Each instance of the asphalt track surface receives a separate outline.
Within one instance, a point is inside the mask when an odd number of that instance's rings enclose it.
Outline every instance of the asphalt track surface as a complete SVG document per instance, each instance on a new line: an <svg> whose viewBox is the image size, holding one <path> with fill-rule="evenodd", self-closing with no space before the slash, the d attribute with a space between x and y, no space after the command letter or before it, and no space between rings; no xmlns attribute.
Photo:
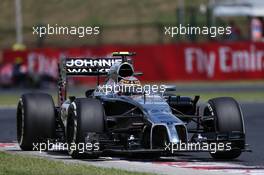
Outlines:
<svg viewBox="0 0 264 175"><path fill-rule="evenodd" d="M0 108L0 150L7 150L18 153L27 154L31 154L57 160L63 160L63 161L83 163L97 166L118 168L135 171L149 172L161 174L182 174L186 175L191 174L199 174L203 175L210 174L243 174L247 175L256 174L264 174L264 150L263 152L264 144L264 102L253 103L249 103L241 103L242 110L244 115L244 119L246 130L246 138L252 152L244 152L237 160L229 161L216 161L211 158L208 153L182 153L177 156L168 158L163 158L156 160L145 160L133 159L122 157L108 157L97 160L91 160L79 161L70 159L66 153L60 152L50 152L46 153L32 152L24 152L20 151L16 143L16 108Z"/></svg>

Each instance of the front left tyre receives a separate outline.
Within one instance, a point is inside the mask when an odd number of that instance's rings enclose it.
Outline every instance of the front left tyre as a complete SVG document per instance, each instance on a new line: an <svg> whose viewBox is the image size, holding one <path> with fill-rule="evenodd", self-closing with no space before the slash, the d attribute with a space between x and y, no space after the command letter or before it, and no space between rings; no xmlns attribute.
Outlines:
<svg viewBox="0 0 264 175"><path fill-rule="evenodd" d="M95 151L93 149L95 148L95 144L97 144L96 147L99 148L99 143L86 143L87 133L95 133L95 134L104 132L104 109L102 104L99 100L90 98L77 98L70 104L68 111L67 126L66 128L67 142L69 146L69 154L72 158L76 159L93 158L99 158L99 149ZM92 144L92 150L86 150L87 144Z"/></svg>
<svg viewBox="0 0 264 175"><path fill-rule="evenodd" d="M47 94L41 93L29 93L27 94L23 94L20 99L17 108L17 138L19 145L22 150L29 151L34 149L33 145L36 145L40 143L46 143L47 139L51 139L55 137L55 109L53 100L51 96Z"/></svg>

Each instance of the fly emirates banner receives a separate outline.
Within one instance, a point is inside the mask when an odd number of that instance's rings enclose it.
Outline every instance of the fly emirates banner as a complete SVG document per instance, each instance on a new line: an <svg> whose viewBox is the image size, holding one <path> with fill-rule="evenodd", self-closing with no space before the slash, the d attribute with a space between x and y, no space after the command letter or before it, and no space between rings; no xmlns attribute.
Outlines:
<svg viewBox="0 0 264 175"><path fill-rule="evenodd" d="M137 53L134 59L135 70L143 72L145 74L140 79L144 81L175 81L212 80L237 80L260 79L264 79L264 43L238 42L229 42L225 43L211 42L209 43L200 43L194 44L186 43L146 45L140 45L122 46L118 45L94 46L67 48L50 48L30 49L23 51L4 50L2 54L2 65L0 68L0 74L5 65L14 64L18 59L22 60L22 63L28 73L41 74L49 75L53 77L57 77L57 64L60 58L65 57L88 58L102 58L111 57L111 53L115 51L131 51Z"/></svg>

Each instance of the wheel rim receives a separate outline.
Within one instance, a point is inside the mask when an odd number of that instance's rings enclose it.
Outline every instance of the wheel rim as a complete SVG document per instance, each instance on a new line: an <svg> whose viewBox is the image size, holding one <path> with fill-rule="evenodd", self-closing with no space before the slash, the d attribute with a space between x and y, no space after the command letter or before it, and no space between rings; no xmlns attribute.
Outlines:
<svg viewBox="0 0 264 175"><path fill-rule="evenodd" d="M72 113L69 113L69 116L67 126L67 137L69 149L67 150L69 150L69 154L72 155L74 151L74 150L71 149L71 145L74 144L76 144L77 130L77 120Z"/></svg>
<svg viewBox="0 0 264 175"><path fill-rule="evenodd" d="M20 146L23 144L24 134L24 117L25 119L24 114L25 116L24 111L22 98L21 100L20 98L18 106L17 121L17 134L18 142Z"/></svg>

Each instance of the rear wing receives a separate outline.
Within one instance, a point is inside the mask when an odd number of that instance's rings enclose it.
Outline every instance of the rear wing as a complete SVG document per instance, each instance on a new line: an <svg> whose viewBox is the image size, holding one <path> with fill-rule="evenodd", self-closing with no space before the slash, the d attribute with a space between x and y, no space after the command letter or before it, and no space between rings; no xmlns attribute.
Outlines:
<svg viewBox="0 0 264 175"><path fill-rule="evenodd" d="M124 62L128 62L132 63L132 60L127 58L127 56L131 56L135 55L135 53L125 52L114 52L113 55L115 57L109 58L64 58L60 59L60 61L58 65L58 74L59 72L58 87L59 90L58 95L58 101L59 105L63 105L61 104L66 100L67 94L67 77L70 76L97 76L97 85L99 85L99 77L102 75L107 75L111 67L116 64Z"/></svg>
<svg viewBox="0 0 264 175"><path fill-rule="evenodd" d="M64 74L68 75L72 75L81 76L79 75L88 76L107 75L108 72L112 65L113 66L114 65L122 62L122 58L95 58L97 59L89 58L66 58L62 60L62 61L60 69L64 71Z"/></svg>

